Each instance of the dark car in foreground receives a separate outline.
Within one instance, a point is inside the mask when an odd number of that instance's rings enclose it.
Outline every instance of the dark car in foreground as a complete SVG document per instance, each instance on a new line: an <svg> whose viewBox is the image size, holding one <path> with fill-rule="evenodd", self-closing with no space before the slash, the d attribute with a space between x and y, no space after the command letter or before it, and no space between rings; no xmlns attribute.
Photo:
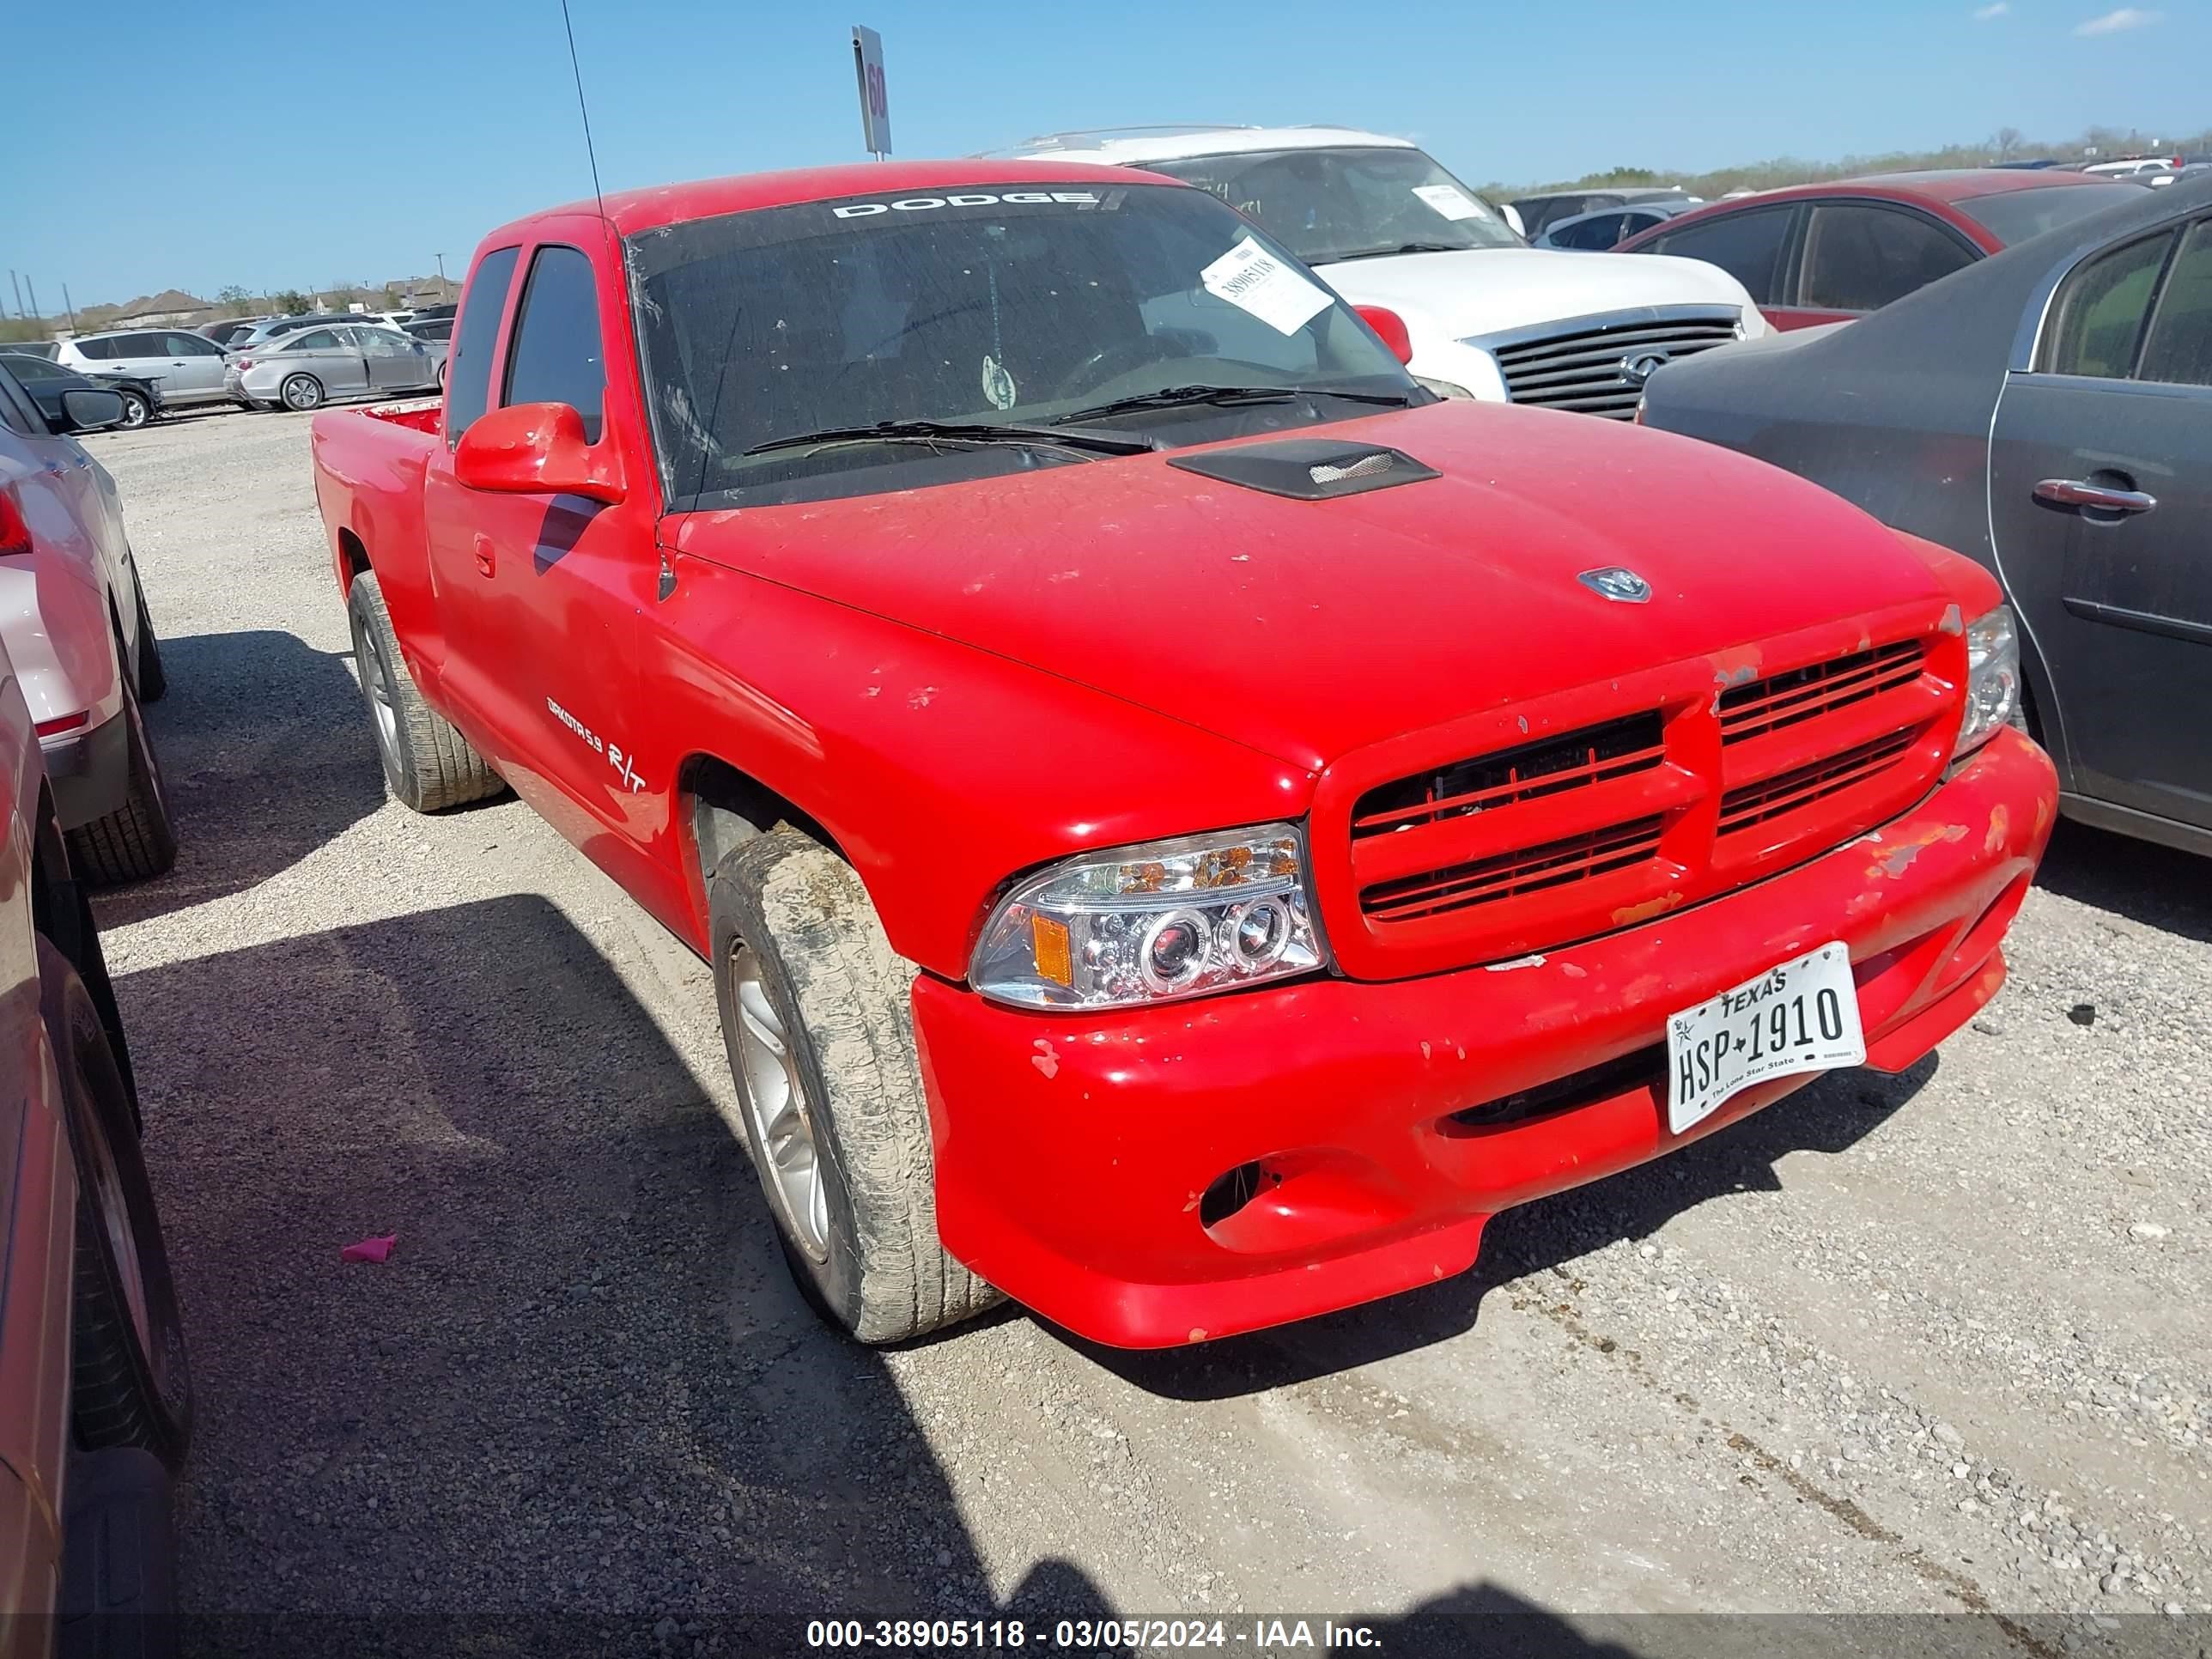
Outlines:
<svg viewBox="0 0 2212 1659"><path fill-rule="evenodd" d="M3 647L0 647L0 1655L161 1655L175 1650L173 1586L170 1478L190 1433L191 1394L178 1306L139 1141L136 1095L118 1017L90 908L71 869L29 705Z"/></svg>
<svg viewBox="0 0 2212 1659"><path fill-rule="evenodd" d="M162 410L158 378L128 374L83 374L40 356L10 350L0 353L0 366L13 374L50 424L58 430L69 429L63 395L71 390L106 387L118 392L124 398L125 412L119 424L127 429L143 426Z"/></svg>
<svg viewBox="0 0 2212 1659"><path fill-rule="evenodd" d="M1985 168L1894 173L1770 191L1696 210L1621 241L1616 252L1686 256L1717 264L1741 281L1775 329L1788 330L1851 319L1879 308L2014 243L2136 198L2141 186L2074 173Z"/></svg>
<svg viewBox="0 0 2212 1659"><path fill-rule="evenodd" d="M2117 207L2010 250L1850 326L1782 336L1662 369L1646 388L1645 423L1715 441L1779 465L1834 490L1893 526L1966 553L2000 575L2018 612L2032 719L2061 771L2063 810L2092 823L2207 854L2212 848L2212 178L2151 192L2130 185Z"/></svg>

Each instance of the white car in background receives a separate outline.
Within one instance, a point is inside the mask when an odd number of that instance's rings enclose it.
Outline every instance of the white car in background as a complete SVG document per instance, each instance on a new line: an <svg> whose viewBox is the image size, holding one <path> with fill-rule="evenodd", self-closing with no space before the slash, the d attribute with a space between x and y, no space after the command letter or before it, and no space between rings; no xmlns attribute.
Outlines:
<svg viewBox="0 0 2212 1659"><path fill-rule="evenodd" d="M61 427L51 422L9 372L0 368L0 633L33 720L51 794L76 876L104 885L148 878L168 871L178 850L161 775L140 708L163 695L167 679L112 477L72 435L120 424L125 400L111 387L70 388L60 395Z"/></svg>
<svg viewBox="0 0 2212 1659"><path fill-rule="evenodd" d="M2081 166L2077 170L2087 175L2114 178L2135 178L2145 175L2169 173L2177 170L2179 165L2174 160L2163 157L2139 157Z"/></svg>
<svg viewBox="0 0 2212 1659"><path fill-rule="evenodd" d="M1110 129L1034 138L1006 155L1145 168L1206 188L1264 228L1353 305L1384 307L1404 320L1413 348L1408 367L1431 389L1447 394L1632 418L1649 375L1667 362L1770 331L1743 285L1715 265L1681 258L1599 259L1528 246L1487 204L1409 141L1349 129L1307 126Z"/></svg>
<svg viewBox="0 0 2212 1659"><path fill-rule="evenodd" d="M224 348L200 335L180 328L113 331L77 336L59 342L54 359L64 366L87 374L112 374L157 381L163 407L175 409L223 401Z"/></svg>

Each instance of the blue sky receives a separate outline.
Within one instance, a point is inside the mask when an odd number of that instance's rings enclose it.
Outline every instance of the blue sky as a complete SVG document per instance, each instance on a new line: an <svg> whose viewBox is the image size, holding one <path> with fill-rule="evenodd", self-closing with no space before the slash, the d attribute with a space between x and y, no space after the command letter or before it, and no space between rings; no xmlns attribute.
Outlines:
<svg viewBox="0 0 2212 1659"><path fill-rule="evenodd" d="M1469 182L1565 177L1619 163L1696 170L1784 154L1820 158L1977 139L2005 126L2057 137L2094 125L2200 131L2211 123L2212 15L2200 0L2127 9L2114 24L2112 0L1869 0L1825 9L1710 0L1530 6L1401 0L1371 7L1302 0L1176 7L852 0L849 12L736 0L570 0L607 188L860 157L847 25L866 21L884 36L896 147L902 157L963 154L1060 128L1162 121L1340 122L1414 137ZM589 191L557 0L461 0L447 8L356 9L225 0L180 32L168 4L118 0L87 11L28 0L10 27L11 60L48 71L11 77L11 140L0 191L0 259L33 277L46 310L58 310L64 280L79 305L179 286L207 296L233 281L256 290L428 273L440 250L457 276L483 230L519 213Z"/></svg>

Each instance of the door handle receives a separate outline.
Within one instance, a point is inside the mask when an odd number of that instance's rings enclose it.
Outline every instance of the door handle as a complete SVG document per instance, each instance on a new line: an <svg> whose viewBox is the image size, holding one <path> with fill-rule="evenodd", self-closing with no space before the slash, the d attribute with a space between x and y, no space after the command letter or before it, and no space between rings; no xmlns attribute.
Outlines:
<svg viewBox="0 0 2212 1659"><path fill-rule="evenodd" d="M2062 507L2094 509L2124 514L2145 514L2157 507L2156 497L2144 492L2100 486L2081 480L2052 478L2036 483L2032 492L2037 500Z"/></svg>
<svg viewBox="0 0 2212 1659"><path fill-rule="evenodd" d="M488 537L479 534L474 539L473 548L475 565L482 576L490 577L495 574L495 562L494 544Z"/></svg>

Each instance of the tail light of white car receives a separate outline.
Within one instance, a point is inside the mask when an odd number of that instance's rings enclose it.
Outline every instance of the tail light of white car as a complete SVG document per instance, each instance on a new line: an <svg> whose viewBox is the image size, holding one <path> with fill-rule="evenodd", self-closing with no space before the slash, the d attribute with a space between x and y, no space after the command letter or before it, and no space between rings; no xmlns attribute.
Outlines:
<svg viewBox="0 0 2212 1659"><path fill-rule="evenodd" d="M28 555L32 550L31 536L12 484L0 484L0 556Z"/></svg>

